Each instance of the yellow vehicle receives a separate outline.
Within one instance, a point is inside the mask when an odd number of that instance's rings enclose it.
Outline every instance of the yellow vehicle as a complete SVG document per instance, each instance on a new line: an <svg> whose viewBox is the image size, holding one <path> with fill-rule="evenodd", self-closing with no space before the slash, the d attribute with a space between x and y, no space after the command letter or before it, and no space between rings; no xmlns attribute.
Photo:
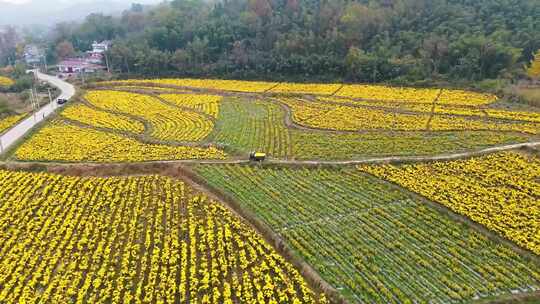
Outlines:
<svg viewBox="0 0 540 304"><path fill-rule="evenodd" d="M252 161L263 162L266 158L266 153L258 152L254 152L250 153L250 161Z"/></svg>

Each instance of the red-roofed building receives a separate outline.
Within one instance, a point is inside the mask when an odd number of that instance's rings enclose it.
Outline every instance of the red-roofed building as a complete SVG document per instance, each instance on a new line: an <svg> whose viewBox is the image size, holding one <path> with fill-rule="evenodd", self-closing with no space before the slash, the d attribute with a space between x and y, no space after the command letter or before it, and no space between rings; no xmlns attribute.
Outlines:
<svg viewBox="0 0 540 304"><path fill-rule="evenodd" d="M94 73L98 71L105 70L105 67L101 65L95 64L91 62L87 59L77 58L73 58L71 59L67 59L60 62L57 66L59 72L63 74L67 74L67 76L71 76L72 74L76 74L84 72L85 73Z"/></svg>

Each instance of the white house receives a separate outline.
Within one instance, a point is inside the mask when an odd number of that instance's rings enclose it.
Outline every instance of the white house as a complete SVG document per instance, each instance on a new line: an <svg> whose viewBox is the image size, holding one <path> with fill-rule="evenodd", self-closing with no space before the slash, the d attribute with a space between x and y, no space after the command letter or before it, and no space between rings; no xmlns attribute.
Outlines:
<svg viewBox="0 0 540 304"><path fill-rule="evenodd" d="M87 59L90 63L97 64L102 64L104 61L104 53L110 48L111 42L109 41L104 41L99 43L95 41L94 41L92 45L92 50L87 52Z"/></svg>
<svg viewBox="0 0 540 304"><path fill-rule="evenodd" d="M33 45L26 45L24 49L24 59L27 65L34 65L39 64L43 61L44 57L43 53L37 46Z"/></svg>
<svg viewBox="0 0 540 304"><path fill-rule="evenodd" d="M103 41L99 43L95 41L94 41L92 45L92 49L91 53L101 53L101 54L105 52L109 49L111 45L111 41Z"/></svg>

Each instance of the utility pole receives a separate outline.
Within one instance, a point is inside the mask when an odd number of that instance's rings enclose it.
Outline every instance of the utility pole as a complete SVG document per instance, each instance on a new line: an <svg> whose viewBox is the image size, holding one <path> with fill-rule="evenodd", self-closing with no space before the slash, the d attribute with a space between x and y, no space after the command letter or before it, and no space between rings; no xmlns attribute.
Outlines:
<svg viewBox="0 0 540 304"><path fill-rule="evenodd" d="M49 88L47 88L48 92L49 99L51 103L53 102L52 98L51 89Z"/></svg>
<svg viewBox="0 0 540 304"><path fill-rule="evenodd" d="M51 90L52 89L48 88L47 87L48 93L50 104L51 109L54 109L55 107L55 103L53 103L52 94L51 95Z"/></svg>
<svg viewBox="0 0 540 304"><path fill-rule="evenodd" d="M82 82L83 87L85 84L85 69L84 66L81 70Z"/></svg>
<svg viewBox="0 0 540 304"><path fill-rule="evenodd" d="M34 91L35 93L37 106L36 110L39 110L41 106L40 104L40 100L37 89L38 88L34 87Z"/></svg>
<svg viewBox="0 0 540 304"><path fill-rule="evenodd" d="M48 71L48 67L46 57L46 55L47 54L43 55L42 56L44 63L45 67L45 71L43 72L47 73Z"/></svg>
<svg viewBox="0 0 540 304"><path fill-rule="evenodd" d="M108 58L107 53L108 52L104 52L105 60L108 74L109 72L110 74L110 67Z"/></svg>
<svg viewBox="0 0 540 304"><path fill-rule="evenodd" d="M35 104L34 93L33 89L30 89L32 108L34 120L36 123L36 117Z"/></svg>

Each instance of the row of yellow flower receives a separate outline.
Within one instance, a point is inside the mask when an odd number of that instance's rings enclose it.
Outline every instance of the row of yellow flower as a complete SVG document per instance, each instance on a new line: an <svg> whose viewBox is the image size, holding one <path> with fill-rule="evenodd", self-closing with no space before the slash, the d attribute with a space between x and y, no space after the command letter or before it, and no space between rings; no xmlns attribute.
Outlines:
<svg viewBox="0 0 540 304"><path fill-rule="evenodd" d="M332 104L348 105L361 106L392 111L416 112L425 113L430 113L433 111L434 105L429 103L397 102L395 101L386 101L364 100L358 100L347 98L325 97L318 97L316 101Z"/></svg>
<svg viewBox="0 0 540 304"><path fill-rule="evenodd" d="M398 166L387 165L379 166L359 166L360 170L391 181L448 207L456 212L464 215L524 247L540 255L540 159L536 156L529 156L511 152L506 152L467 160L426 164L418 164Z"/></svg>
<svg viewBox="0 0 540 304"><path fill-rule="evenodd" d="M497 97L493 95L460 90L452 90L432 88L420 88L394 87L379 85L345 85L333 83L329 84L321 84L283 83L252 81L223 80L207 79L156 79L138 80L135 79L112 82L103 82L102 85L134 85L147 84L217 90L260 93L265 92L295 94L336 95L335 96L363 99L385 101L401 101L425 103L432 103L436 100L442 104L467 105L479 105L488 104L496 101Z"/></svg>
<svg viewBox="0 0 540 304"><path fill-rule="evenodd" d="M40 130L20 147L15 153L15 157L21 160L46 161L66 161L70 162L83 161L108 162L128 162L162 160L205 159L226 159L226 153L214 147L204 148L200 147L157 145L144 144L131 138L95 130L90 128L82 128L56 119Z"/></svg>
<svg viewBox="0 0 540 304"><path fill-rule="evenodd" d="M133 85L148 84L192 88L202 89L219 90L243 92L256 92L261 93L266 91L279 84L277 83L268 82L246 81L229 80L207 79L192 79L186 78L184 79L150 79L142 80L134 79L118 81L106 82L99 83L105 85L114 85L118 84L123 85Z"/></svg>
<svg viewBox="0 0 540 304"><path fill-rule="evenodd" d="M199 141L208 136L213 129L214 123L205 116L195 112L186 110L166 104L151 96L126 92L112 91L89 91L85 97L88 102L99 108L124 114L132 115L140 118L148 122L152 125L152 131L151 136L160 140L175 141Z"/></svg>
<svg viewBox="0 0 540 304"><path fill-rule="evenodd" d="M318 101L334 104L355 105L375 108L379 108L392 111L407 111L425 113L429 113L434 112L434 114L468 116L482 118L491 118L509 120L531 122L540 122L540 112L531 112L517 111L477 106L452 105L435 103L422 103L402 102L382 101L356 100L348 98L324 97L319 97Z"/></svg>
<svg viewBox="0 0 540 304"><path fill-rule="evenodd" d="M376 109L352 107L350 106L313 103L308 101L296 99L281 99L280 101L284 103L291 108L294 121L301 125L322 129L351 131L379 129L394 130L405 130L409 131L418 130L425 130L429 119L429 115L411 114L398 114Z"/></svg>
<svg viewBox="0 0 540 304"><path fill-rule="evenodd" d="M371 100L388 101L396 101L420 103L432 103L437 101L438 104L455 105L483 105L495 102L498 98L494 95L461 90L436 89L430 88L423 89L402 87L392 87L373 85L346 85L334 95L334 96L353 98L358 98Z"/></svg>
<svg viewBox="0 0 540 304"><path fill-rule="evenodd" d="M159 96L167 101L172 103L181 107L185 107L197 110L197 111L205 113L215 118L219 117L218 116L220 103L224 97L216 95L178 94L163 94Z"/></svg>
<svg viewBox="0 0 540 304"><path fill-rule="evenodd" d="M137 90L156 91L160 91L168 92L172 91L177 92L188 92L184 90L182 90L169 88L165 88L156 86L144 86L126 85L124 86L115 86L114 89L117 90Z"/></svg>
<svg viewBox="0 0 540 304"><path fill-rule="evenodd" d="M219 203L196 194L182 182L158 176L100 178L65 177L56 175L0 171L0 229L5 232L0 235L0 303L273 303L318 303L316 297L297 270L274 250L264 239ZM323 296L320 303L326 303Z"/></svg>
<svg viewBox="0 0 540 304"><path fill-rule="evenodd" d="M106 128L122 131L126 131L141 134L145 131L145 127L143 123L125 116L110 113L92 108L82 104L76 104L66 108L61 114L65 118L95 127Z"/></svg>
<svg viewBox="0 0 540 304"><path fill-rule="evenodd" d="M468 130L512 131L533 134L540 132L540 124L531 122L513 122L488 120L485 116L472 118L459 116L435 115L430 120L430 114L423 111L416 113L403 113L395 112L395 108L391 110L386 108L360 107L356 105L336 104L325 102L312 102L305 100L290 98L283 98L279 101L290 107L294 121L302 126L331 130L354 131L380 129L384 130L417 131L430 130L435 131Z"/></svg>
<svg viewBox="0 0 540 304"><path fill-rule="evenodd" d="M21 114L19 115L13 115L0 119L0 133L2 133L6 131L12 127L20 121L25 117L26 117L26 114Z"/></svg>
<svg viewBox="0 0 540 304"><path fill-rule="evenodd" d="M8 87L14 84L14 81L10 78L4 76L0 76L0 87Z"/></svg>

